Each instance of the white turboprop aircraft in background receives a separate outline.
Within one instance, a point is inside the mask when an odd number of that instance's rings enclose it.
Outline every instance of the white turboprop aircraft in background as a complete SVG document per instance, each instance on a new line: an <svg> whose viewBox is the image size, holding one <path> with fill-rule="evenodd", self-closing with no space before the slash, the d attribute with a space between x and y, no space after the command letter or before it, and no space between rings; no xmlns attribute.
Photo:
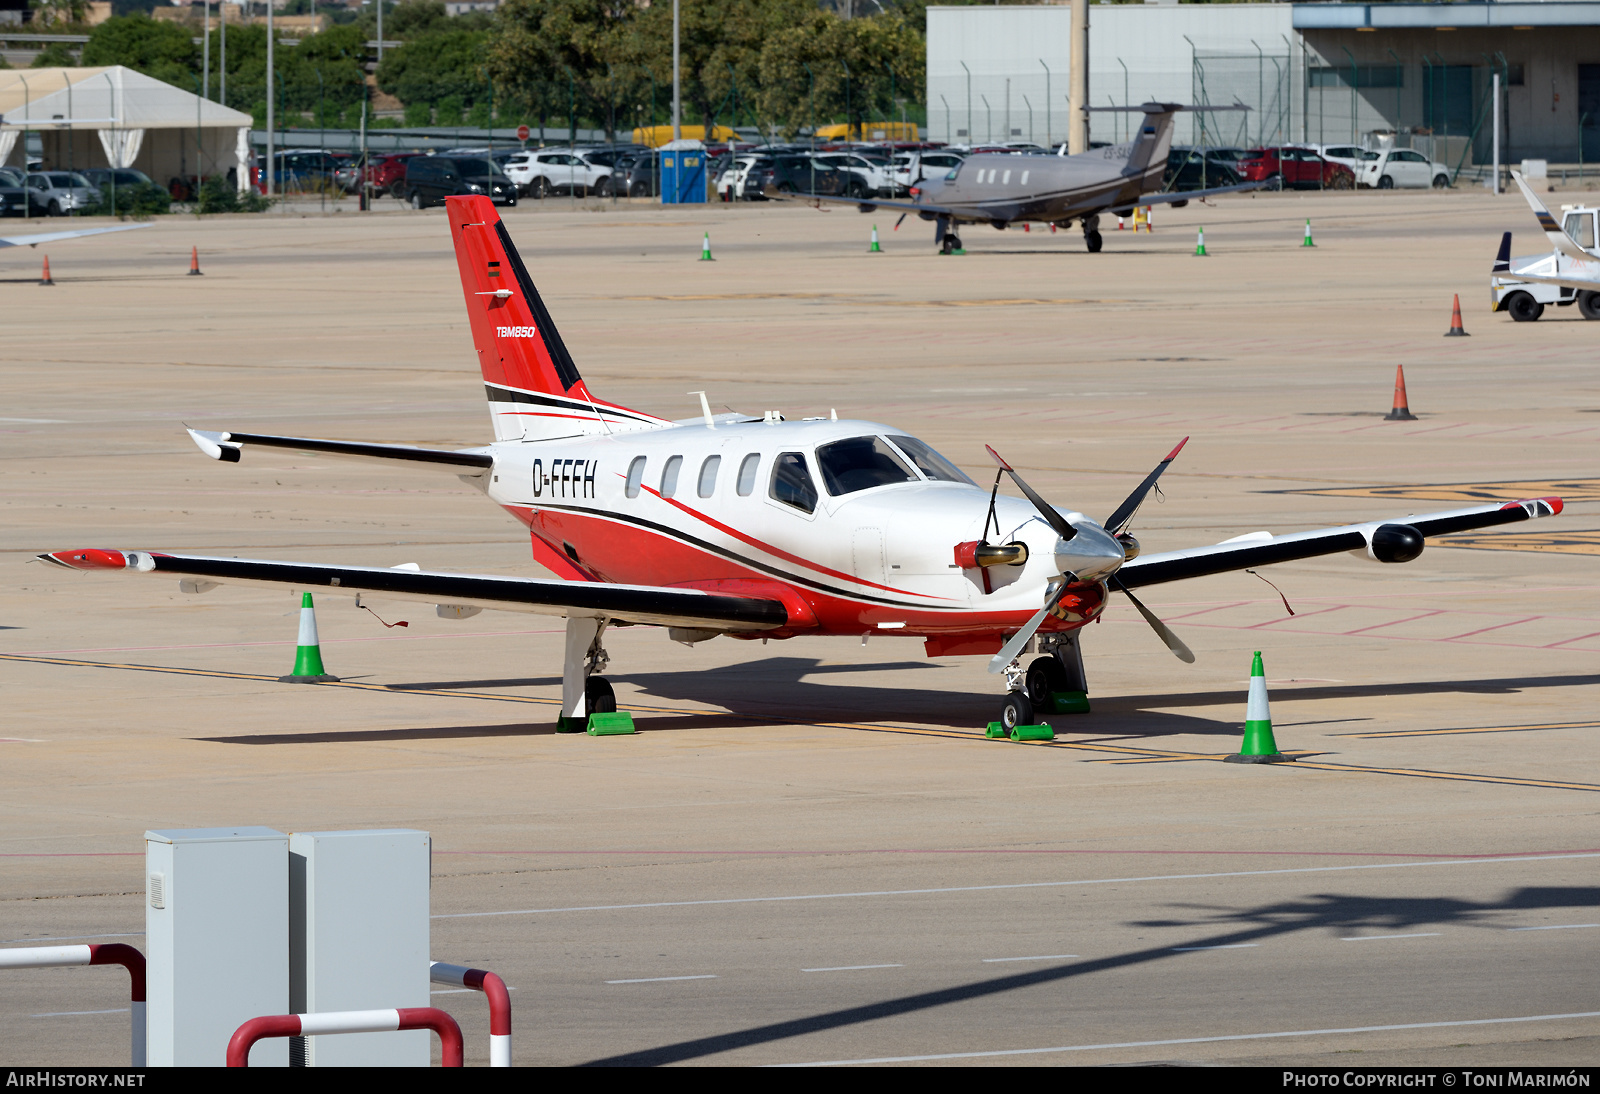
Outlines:
<svg viewBox="0 0 1600 1094"><path fill-rule="evenodd" d="M702 397L702 417L675 422L597 399L582 380L496 210L486 197L447 197L447 213L496 440L456 451L223 431L189 431L205 455L233 463L255 446L381 461L452 474L480 490L528 529L533 557L563 580L98 549L60 550L38 558L70 568L170 575L189 593L232 583L435 603L445 618L464 618L486 608L566 617L562 727L579 728L588 713L616 710L602 639L608 626L659 625L676 641L882 635L920 638L929 656L984 654L1008 686L1000 719L1007 729L1036 722L1036 710L1088 709L1078 632L1101 614L1112 591L1126 596L1178 658L1195 659L1185 644L1133 595L1136 587L1342 552L1382 564L1407 562L1421 554L1426 537L1550 516L1562 511L1560 498L1515 501L1280 535L1256 532L1213 545L1142 556L1129 528L1141 503L1183 444L1174 448L1103 523L1048 503L990 448L999 469L992 488L981 487L928 444L886 424L819 418L789 423L778 413L713 415ZM997 495L1007 473L1026 499ZM1025 665L1021 657L1031 646L1041 654Z"/></svg>
<svg viewBox="0 0 1600 1094"><path fill-rule="evenodd" d="M1511 173L1553 249L1550 253L1513 259L1510 253L1512 232L1505 232L1490 276L1495 311L1508 311L1517 322L1537 321L1547 303L1568 304L1576 302L1585 319L1600 319L1600 225L1596 225L1597 210L1587 207L1566 207L1563 224L1558 222L1517 171ZM1542 291L1531 286L1550 286Z"/></svg>
<svg viewBox="0 0 1600 1094"><path fill-rule="evenodd" d="M140 223L104 227L9 236L0 236L0 248L23 246L35 247L41 244L64 240L146 228L153 225Z"/></svg>

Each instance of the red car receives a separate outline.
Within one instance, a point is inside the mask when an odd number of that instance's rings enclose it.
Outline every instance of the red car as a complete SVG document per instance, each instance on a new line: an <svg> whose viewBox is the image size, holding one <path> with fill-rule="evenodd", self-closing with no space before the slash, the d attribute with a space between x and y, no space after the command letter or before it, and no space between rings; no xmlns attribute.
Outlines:
<svg viewBox="0 0 1600 1094"><path fill-rule="evenodd" d="M1241 179L1250 181L1277 180L1281 187L1290 188L1347 190L1355 188L1354 174L1348 167L1322 158L1315 150L1290 147L1251 148L1236 161L1235 168Z"/></svg>
<svg viewBox="0 0 1600 1094"><path fill-rule="evenodd" d="M414 152L388 154L381 156L373 154L371 163L366 170L367 180L377 194L387 193L395 197L404 199L405 195L406 165L408 160L424 153Z"/></svg>

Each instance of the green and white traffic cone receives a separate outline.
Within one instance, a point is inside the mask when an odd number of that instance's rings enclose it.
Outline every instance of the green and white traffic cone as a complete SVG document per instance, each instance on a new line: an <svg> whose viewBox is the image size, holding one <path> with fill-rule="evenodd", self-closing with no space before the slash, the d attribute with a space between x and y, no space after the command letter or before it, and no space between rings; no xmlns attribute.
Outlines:
<svg viewBox="0 0 1600 1094"><path fill-rule="evenodd" d="M1261 653L1255 650L1248 695L1245 729L1240 754L1224 757L1227 762L1260 764L1269 763L1292 762L1294 758L1278 752L1273 732Z"/></svg>
<svg viewBox="0 0 1600 1094"><path fill-rule="evenodd" d="M292 674L278 678L280 682L305 683L338 682L338 678L326 673L321 656L312 596L311 592L304 592L302 598L296 660Z"/></svg>
<svg viewBox="0 0 1600 1094"><path fill-rule="evenodd" d="M699 261L714 261L709 240L709 231L704 234L702 253Z"/></svg>
<svg viewBox="0 0 1600 1094"><path fill-rule="evenodd" d="M869 253L882 253L877 228L875 223L872 228Z"/></svg>
<svg viewBox="0 0 1600 1094"><path fill-rule="evenodd" d="M1312 231L1309 218L1307 218L1305 224L1305 228L1302 247L1315 247L1313 240Z"/></svg>
<svg viewBox="0 0 1600 1094"><path fill-rule="evenodd" d="M1197 247L1195 253L1195 257L1208 257L1205 244L1203 227L1198 228Z"/></svg>

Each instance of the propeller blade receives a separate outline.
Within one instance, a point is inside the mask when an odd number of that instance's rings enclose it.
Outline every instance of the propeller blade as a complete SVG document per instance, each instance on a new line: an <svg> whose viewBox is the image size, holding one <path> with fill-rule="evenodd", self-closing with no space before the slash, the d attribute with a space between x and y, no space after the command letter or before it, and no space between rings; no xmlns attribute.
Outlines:
<svg viewBox="0 0 1600 1094"><path fill-rule="evenodd" d="M1107 532L1114 536L1122 532L1157 481L1169 465L1174 460L1190 438L1186 436L1156 467L1128 497L1108 519L1103 526Z"/></svg>
<svg viewBox="0 0 1600 1094"><path fill-rule="evenodd" d="M1156 616L1117 578L1113 576L1110 583L1125 595L1172 652L1184 663L1195 663L1195 655L1179 637Z"/></svg>
<svg viewBox="0 0 1600 1094"><path fill-rule="evenodd" d="M1055 603L1057 598L1053 591L1046 603L1002 649L992 658L987 671L991 674L1000 672L1016 658L1031 639Z"/></svg>
<svg viewBox="0 0 1600 1094"><path fill-rule="evenodd" d="M1063 541L1071 540L1076 534L1076 529L1056 510L1031 488L991 446L985 445L986 450L999 467L1008 474L1019 489L1034 505Z"/></svg>

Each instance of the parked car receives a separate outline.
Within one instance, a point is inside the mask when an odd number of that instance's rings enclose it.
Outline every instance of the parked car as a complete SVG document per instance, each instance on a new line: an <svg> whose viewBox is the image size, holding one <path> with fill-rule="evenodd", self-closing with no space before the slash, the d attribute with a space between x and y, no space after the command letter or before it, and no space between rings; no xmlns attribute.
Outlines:
<svg viewBox="0 0 1600 1094"><path fill-rule="evenodd" d="M24 184L25 176L21 169L0 167L0 216L11 216L24 217L28 215L29 209L26 190Z"/></svg>
<svg viewBox="0 0 1600 1094"><path fill-rule="evenodd" d="M846 173L846 195L852 197L890 196L893 189L892 167L888 161L879 162L869 155L859 151L817 153L816 157L819 161L831 164Z"/></svg>
<svg viewBox="0 0 1600 1094"><path fill-rule="evenodd" d="M1390 149L1379 152L1370 151L1363 154L1361 165L1355 177L1357 185L1379 189L1406 188L1448 188L1451 184L1450 170L1446 165L1430 161L1419 153L1409 149Z"/></svg>
<svg viewBox="0 0 1600 1094"><path fill-rule="evenodd" d="M1240 180L1234 159L1213 155L1211 151L1188 148L1176 148L1169 152L1167 165L1163 179L1163 191L1188 191L1235 185Z"/></svg>
<svg viewBox="0 0 1600 1094"><path fill-rule="evenodd" d="M853 176L830 163L810 156L784 155L780 156L764 156L747 171L744 185L746 194L764 195L769 188L781 193L811 193L843 197Z"/></svg>
<svg viewBox="0 0 1600 1094"><path fill-rule="evenodd" d="M617 176L620 180L625 178L626 194L630 197L655 197L659 195L659 167L657 155L652 151L636 154L624 177L619 167Z"/></svg>
<svg viewBox="0 0 1600 1094"><path fill-rule="evenodd" d="M609 194L613 154L602 151L568 149L544 149L530 154L525 164L517 163L519 174L526 174L527 181L522 185L524 192L536 198L544 198L554 193L597 194L604 196Z"/></svg>
<svg viewBox="0 0 1600 1094"><path fill-rule="evenodd" d="M476 158L435 156L418 156L408 161L405 188L407 202L416 210L443 203L445 197L474 194L488 194L496 204L515 205L517 196L514 183L496 167L491 175L484 161Z"/></svg>
<svg viewBox="0 0 1600 1094"><path fill-rule="evenodd" d="M893 183L897 193L903 193L926 178L935 179L942 178L963 160L959 153L946 150L930 150L905 152L895 155L893 161Z"/></svg>
<svg viewBox="0 0 1600 1094"><path fill-rule="evenodd" d="M104 195L108 195L113 183L117 189L159 185L142 172L131 168L112 169L108 168L88 168L79 172Z"/></svg>
<svg viewBox="0 0 1600 1094"><path fill-rule="evenodd" d="M55 217L98 204L100 198L99 191L81 174L74 172L52 171L29 174L25 181L29 215L43 214Z"/></svg>
<svg viewBox="0 0 1600 1094"><path fill-rule="evenodd" d="M387 193L394 197L404 200L406 196L405 185L407 161L424 154L417 152L403 152L384 155L373 154L372 161L366 168L367 182L377 194Z"/></svg>
<svg viewBox="0 0 1600 1094"><path fill-rule="evenodd" d="M274 157L273 176L278 193L315 191L336 186L335 174L340 165L340 158L334 154L321 150L298 150L276 153Z"/></svg>
<svg viewBox="0 0 1600 1094"><path fill-rule="evenodd" d="M1366 150L1360 146L1348 144L1302 144L1297 147L1308 148L1317 152L1325 159L1345 166L1359 175L1359 167Z"/></svg>
<svg viewBox="0 0 1600 1094"><path fill-rule="evenodd" d="M1354 174L1348 168L1324 159L1314 150L1286 146L1250 149L1237 163L1236 169L1241 180L1270 182L1285 188L1297 188L1345 190L1354 187Z"/></svg>

